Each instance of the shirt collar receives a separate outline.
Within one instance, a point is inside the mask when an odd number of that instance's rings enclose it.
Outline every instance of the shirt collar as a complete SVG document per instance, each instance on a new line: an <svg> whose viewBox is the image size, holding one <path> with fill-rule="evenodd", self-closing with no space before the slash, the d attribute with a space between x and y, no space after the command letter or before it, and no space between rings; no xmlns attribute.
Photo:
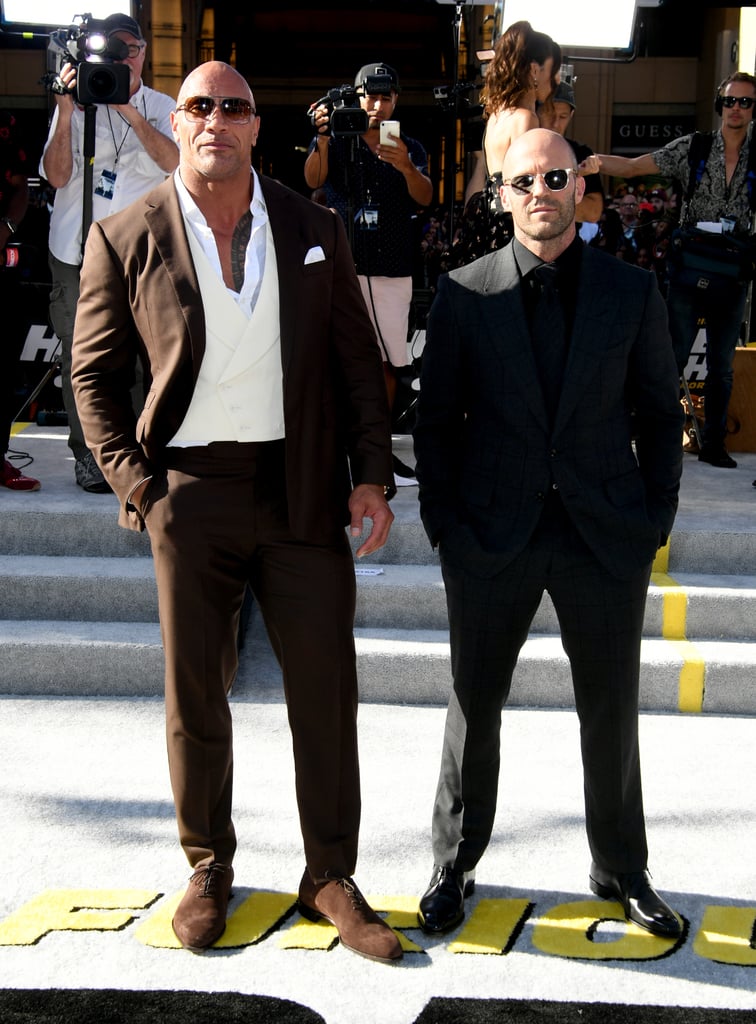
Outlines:
<svg viewBox="0 0 756 1024"><path fill-rule="evenodd" d="M174 173L174 182L182 212L190 225L200 234L210 232L205 218L181 179L179 167ZM260 184L259 178L254 168L250 167L250 172L253 183L253 192L250 207L253 219L253 225L259 226L267 221L267 209Z"/></svg>
<svg viewBox="0 0 756 1024"><path fill-rule="evenodd" d="M522 278L526 277L545 262L525 246L516 237L512 239L513 254ZM570 244L557 258L554 262L561 272L567 271L571 273L575 272L579 262L583 243L577 234Z"/></svg>

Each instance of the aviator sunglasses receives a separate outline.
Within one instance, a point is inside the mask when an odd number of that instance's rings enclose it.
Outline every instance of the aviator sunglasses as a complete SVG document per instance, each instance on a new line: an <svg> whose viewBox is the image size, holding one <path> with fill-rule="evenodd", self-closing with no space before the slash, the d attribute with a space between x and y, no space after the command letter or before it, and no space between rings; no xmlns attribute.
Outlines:
<svg viewBox="0 0 756 1024"><path fill-rule="evenodd" d="M727 108L732 108L737 105L742 109L749 109L753 106L755 101L753 97L746 97L724 96L720 98L723 106Z"/></svg>
<svg viewBox="0 0 756 1024"><path fill-rule="evenodd" d="M556 192L564 190L568 183L570 175L577 173L571 168L557 168L549 170L543 174L535 173L525 173L503 181L502 185L509 185L516 194L523 195L530 193L534 186L537 178L542 178L545 184L550 191Z"/></svg>
<svg viewBox="0 0 756 1024"><path fill-rule="evenodd" d="M183 110L188 121L195 123L206 121L217 107L222 115L229 121L236 124L247 124L256 113L250 102L244 98L230 97L195 96L189 98L181 105L177 107L177 111Z"/></svg>

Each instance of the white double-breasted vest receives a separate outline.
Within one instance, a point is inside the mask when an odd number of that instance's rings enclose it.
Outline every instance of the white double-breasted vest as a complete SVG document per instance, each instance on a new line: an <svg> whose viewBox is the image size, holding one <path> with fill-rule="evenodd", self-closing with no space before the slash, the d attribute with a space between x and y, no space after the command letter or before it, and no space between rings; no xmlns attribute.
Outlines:
<svg viewBox="0 0 756 1024"><path fill-rule="evenodd" d="M187 234L201 293L206 329L206 347L188 411L179 429L170 443L176 445L202 444L217 441L267 441L284 438L282 370L280 340L278 275L272 233L267 226L265 267L256 304L250 318L241 310L214 269L192 231L188 229Z"/></svg>

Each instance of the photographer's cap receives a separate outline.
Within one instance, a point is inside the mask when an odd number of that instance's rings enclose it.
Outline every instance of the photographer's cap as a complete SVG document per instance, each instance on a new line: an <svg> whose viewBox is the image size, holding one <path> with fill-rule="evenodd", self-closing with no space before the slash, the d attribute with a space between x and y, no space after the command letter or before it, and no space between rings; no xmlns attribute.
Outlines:
<svg viewBox="0 0 756 1024"><path fill-rule="evenodd" d="M107 38L120 31L130 33L136 40L143 41L144 37L138 24L133 18L125 14L119 13L108 16L104 21L104 30Z"/></svg>
<svg viewBox="0 0 756 1024"><path fill-rule="evenodd" d="M552 98L553 102L562 102L568 104L574 111L576 108L574 91L570 85L560 82L557 86Z"/></svg>
<svg viewBox="0 0 756 1024"><path fill-rule="evenodd" d="M398 75L395 69L388 65L383 63L372 63L362 67L355 77L355 88L363 87L368 76L389 76L391 83L391 88L398 93L399 91L399 84Z"/></svg>

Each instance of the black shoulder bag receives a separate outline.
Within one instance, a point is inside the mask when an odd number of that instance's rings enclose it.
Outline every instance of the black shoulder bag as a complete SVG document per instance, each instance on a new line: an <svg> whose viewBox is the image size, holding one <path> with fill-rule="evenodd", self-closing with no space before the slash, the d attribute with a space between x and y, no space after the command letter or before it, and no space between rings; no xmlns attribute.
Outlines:
<svg viewBox="0 0 756 1024"><path fill-rule="evenodd" d="M672 236L668 259L671 280L675 285L711 293L727 289L734 283L748 283L756 278L756 242L752 236L740 237L730 233L713 233L694 227L676 229ZM689 202L701 180L713 144L713 134L695 132L692 138L688 158L690 173L685 199ZM756 146L751 144L749 148L747 182L749 201L752 212L756 206L756 191L753 187L756 176Z"/></svg>

